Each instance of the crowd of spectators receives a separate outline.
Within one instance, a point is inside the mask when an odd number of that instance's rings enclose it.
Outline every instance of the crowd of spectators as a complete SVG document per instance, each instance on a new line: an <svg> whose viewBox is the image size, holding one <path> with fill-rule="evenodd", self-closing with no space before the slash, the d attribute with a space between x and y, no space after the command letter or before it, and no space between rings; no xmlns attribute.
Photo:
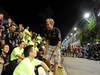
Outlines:
<svg viewBox="0 0 100 75"><path fill-rule="evenodd" d="M0 13L0 66L2 70L1 69L0 75L46 75L47 72L50 75L52 75L52 71L49 69L48 65L45 65L47 64L43 62L45 62L45 58L47 50L47 45L45 39L38 34L32 31L31 32L29 27L27 27L25 28L23 24L21 24L17 25L10 17L8 17L5 19L6 16L2 13ZM31 61L33 62L30 62Z"/></svg>
<svg viewBox="0 0 100 75"><path fill-rule="evenodd" d="M88 43L89 44L81 46L77 45L74 45L70 46L70 45L66 47L62 48L62 54L65 56L73 57L84 58L94 60L100 60L100 43L98 42L94 44L93 45Z"/></svg>

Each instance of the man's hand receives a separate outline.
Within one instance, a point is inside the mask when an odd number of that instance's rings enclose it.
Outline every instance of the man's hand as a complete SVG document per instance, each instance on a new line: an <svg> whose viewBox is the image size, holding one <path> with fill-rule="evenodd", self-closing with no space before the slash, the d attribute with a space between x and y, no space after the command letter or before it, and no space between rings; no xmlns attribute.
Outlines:
<svg viewBox="0 0 100 75"><path fill-rule="evenodd" d="M0 60L0 64L4 64L4 61L1 57Z"/></svg>

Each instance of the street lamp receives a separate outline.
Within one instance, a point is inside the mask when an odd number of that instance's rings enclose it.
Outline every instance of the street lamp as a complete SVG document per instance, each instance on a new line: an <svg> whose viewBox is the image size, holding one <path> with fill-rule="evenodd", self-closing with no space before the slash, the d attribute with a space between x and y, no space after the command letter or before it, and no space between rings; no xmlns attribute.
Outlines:
<svg viewBox="0 0 100 75"><path fill-rule="evenodd" d="M89 12L88 12L84 14L84 18L86 19L89 18L90 14Z"/></svg>
<svg viewBox="0 0 100 75"><path fill-rule="evenodd" d="M100 12L99 11L98 16L100 16Z"/></svg>
<svg viewBox="0 0 100 75"><path fill-rule="evenodd" d="M77 27L74 27L74 31L78 30L77 29Z"/></svg>
<svg viewBox="0 0 100 75"><path fill-rule="evenodd" d="M74 33L69 34L72 36L73 34Z"/></svg>
<svg viewBox="0 0 100 75"><path fill-rule="evenodd" d="M69 36L67 36L67 39L69 39Z"/></svg>

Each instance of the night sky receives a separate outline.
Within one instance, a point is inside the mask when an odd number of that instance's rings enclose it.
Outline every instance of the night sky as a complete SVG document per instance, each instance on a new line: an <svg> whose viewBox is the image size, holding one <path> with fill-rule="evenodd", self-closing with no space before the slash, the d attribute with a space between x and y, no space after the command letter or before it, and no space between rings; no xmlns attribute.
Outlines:
<svg viewBox="0 0 100 75"><path fill-rule="evenodd" d="M55 19L55 26L59 28L60 29L62 34L62 38L64 38L67 34L71 28L75 23L77 19L78 15L79 8L82 1L82 0L56 0L57 1L51 0L45 0L47 1L39 0L33 0L33 2L28 0L26 1L17 1L13 0L13 1L0 2L0 6L8 13L17 24L20 24L21 23L27 26L27 25L31 26L32 30L36 32L39 32L42 24L45 22L42 22L46 19L44 18L51 17Z"/></svg>

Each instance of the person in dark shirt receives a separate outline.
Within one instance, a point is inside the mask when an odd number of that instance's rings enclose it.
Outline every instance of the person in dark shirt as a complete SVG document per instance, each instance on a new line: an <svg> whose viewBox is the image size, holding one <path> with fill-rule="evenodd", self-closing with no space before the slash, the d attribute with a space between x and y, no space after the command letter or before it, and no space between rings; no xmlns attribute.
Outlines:
<svg viewBox="0 0 100 75"><path fill-rule="evenodd" d="M6 36L3 31L3 27L4 26L0 25L0 49L5 43L5 36Z"/></svg>
<svg viewBox="0 0 100 75"><path fill-rule="evenodd" d="M4 24L3 23L4 18L4 14L2 13L0 13L0 25Z"/></svg>
<svg viewBox="0 0 100 75"><path fill-rule="evenodd" d="M5 28L5 30L8 24L6 23L8 22L6 16L5 17L4 13L0 12L0 25L3 25Z"/></svg>
<svg viewBox="0 0 100 75"><path fill-rule="evenodd" d="M61 39L61 34L59 29L55 27L54 26L54 20L52 18L48 18L47 20L46 18L46 29L43 34L43 35L46 39L48 43L48 49L47 56L47 60L49 60L52 65L53 63L54 67L53 70L54 68L54 75L56 70L56 69L58 66L59 63L60 65L61 58L60 53Z"/></svg>
<svg viewBox="0 0 100 75"><path fill-rule="evenodd" d="M3 67L2 74L0 75L7 75L5 73L7 72L7 68L9 64L10 57L9 56L9 45L5 44L2 49L2 51L0 55L0 59L1 57L3 61Z"/></svg>
<svg viewBox="0 0 100 75"><path fill-rule="evenodd" d="M2 51L0 55L0 57L2 57L4 61L4 65L5 64L9 62L9 45L5 44L3 47Z"/></svg>

